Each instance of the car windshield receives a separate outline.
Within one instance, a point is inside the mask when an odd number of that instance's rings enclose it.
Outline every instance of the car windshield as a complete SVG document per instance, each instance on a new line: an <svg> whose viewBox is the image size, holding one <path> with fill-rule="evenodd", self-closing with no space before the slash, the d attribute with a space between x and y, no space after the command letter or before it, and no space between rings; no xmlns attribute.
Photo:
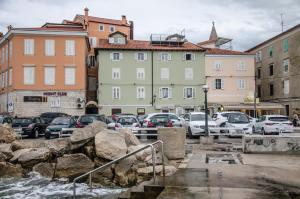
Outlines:
<svg viewBox="0 0 300 199"><path fill-rule="evenodd" d="M133 123L137 123L137 120L135 118L131 117L122 117L118 119L117 122L118 123L122 124L123 125L132 125Z"/></svg>
<svg viewBox="0 0 300 199"><path fill-rule="evenodd" d="M288 117L270 117L269 119L270 121L279 122L284 122L289 121Z"/></svg>
<svg viewBox="0 0 300 199"><path fill-rule="evenodd" d="M228 118L228 122L231 123L242 124L249 123L249 121L248 117L244 114L230 114Z"/></svg>
<svg viewBox="0 0 300 199"><path fill-rule="evenodd" d="M33 122L32 118L15 118L14 120L13 118L13 123L23 124L24 122L26 124L33 123Z"/></svg>
<svg viewBox="0 0 300 199"><path fill-rule="evenodd" d="M205 114L192 114L191 117L191 121L205 121ZM208 114L208 121L211 121L212 120L210 116Z"/></svg>
<svg viewBox="0 0 300 199"><path fill-rule="evenodd" d="M70 118L60 117L56 118L51 122L51 124L56 125L68 125L70 120Z"/></svg>

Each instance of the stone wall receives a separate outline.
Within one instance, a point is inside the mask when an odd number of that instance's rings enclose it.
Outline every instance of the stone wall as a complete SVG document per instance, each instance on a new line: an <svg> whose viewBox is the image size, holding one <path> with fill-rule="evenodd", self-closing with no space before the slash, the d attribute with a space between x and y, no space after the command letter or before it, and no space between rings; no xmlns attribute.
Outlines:
<svg viewBox="0 0 300 199"><path fill-rule="evenodd" d="M283 153L300 154L300 136L270 136L254 135L256 136L251 135L247 135L243 137L243 152L246 153Z"/></svg>

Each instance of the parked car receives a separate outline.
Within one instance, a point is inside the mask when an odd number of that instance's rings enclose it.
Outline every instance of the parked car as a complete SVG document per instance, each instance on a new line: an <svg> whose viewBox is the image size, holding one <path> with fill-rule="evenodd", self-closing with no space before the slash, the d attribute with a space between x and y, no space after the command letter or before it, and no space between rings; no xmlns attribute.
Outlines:
<svg viewBox="0 0 300 199"><path fill-rule="evenodd" d="M218 112L212 115L213 122L214 121L215 121L217 125L217 126L221 127L225 127L225 125L228 120L229 115L235 113L243 113L241 112L228 111L226 112Z"/></svg>
<svg viewBox="0 0 300 199"><path fill-rule="evenodd" d="M201 112L191 112L183 115L183 118L185 121L183 126L185 127L187 134L190 137L188 138L192 138L196 136L200 136L201 134L205 134L205 113ZM215 123L209 115L208 116L208 127L215 127L217 126L216 121ZM211 133L214 133L216 131L211 131Z"/></svg>
<svg viewBox="0 0 300 199"><path fill-rule="evenodd" d="M57 117L52 121L46 129L45 133L45 137L46 139L50 139L52 137L57 137L55 138L62 136L60 137L70 136L70 134L72 134L74 129L76 126L76 121L71 117ZM62 131L63 130L65 131Z"/></svg>
<svg viewBox="0 0 300 199"><path fill-rule="evenodd" d="M50 124L52 121L54 119L58 117L66 117L69 115L64 113L58 112L45 112L47 113L43 113L39 116L45 121L46 124Z"/></svg>
<svg viewBox="0 0 300 199"><path fill-rule="evenodd" d="M76 128L83 128L88 125L96 121L101 121L108 124L109 122L110 124L110 120L109 120L104 116L106 115L90 114L86 114L88 115L83 115L81 116L77 119Z"/></svg>
<svg viewBox="0 0 300 199"><path fill-rule="evenodd" d="M137 116L139 122L142 127L143 125L144 119L148 116L146 115L141 115Z"/></svg>
<svg viewBox="0 0 300 199"><path fill-rule="evenodd" d="M137 133L138 132L138 128L140 128L140 124L136 116L130 115L126 116L121 116L116 120L118 121L108 124L108 128L111 129L117 130L120 129L128 129L132 131L133 133Z"/></svg>
<svg viewBox="0 0 300 199"><path fill-rule="evenodd" d="M11 116L7 115L0 115L0 124L7 124L11 125L13 121L13 118Z"/></svg>
<svg viewBox="0 0 300 199"><path fill-rule="evenodd" d="M148 114L143 123L143 127L151 128L162 127L182 127L183 125L183 123L181 119L176 115L172 113L150 113L152 114Z"/></svg>
<svg viewBox="0 0 300 199"><path fill-rule="evenodd" d="M254 132L258 132L262 134L274 134L272 133L279 134L280 132L285 133L292 133L294 130L293 124L289 119L287 116L279 115L264 115L260 117L256 122L253 129Z"/></svg>
<svg viewBox="0 0 300 199"><path fill-rule="evenodd" d="M228 119L226 123L225 122L225 127L230 128L237 128L235 129L231 129L226 132L229 132L229 136L242 136L242 134L252 134L252 127L253 125L250 121L247 115L243 113L235 112L234 113L230 113L228 116Z"/></svg>
<svg viewBox="0 0 300 199"><path fill-rule="evenodd" d="M47 126L47 125L43 120L42 118L38 117L22 117L20 118L15 118L13 119L12 128L23 137L24 136L32 137L33 138L37 138L40 136L45 135L45 130Z"/></svg>

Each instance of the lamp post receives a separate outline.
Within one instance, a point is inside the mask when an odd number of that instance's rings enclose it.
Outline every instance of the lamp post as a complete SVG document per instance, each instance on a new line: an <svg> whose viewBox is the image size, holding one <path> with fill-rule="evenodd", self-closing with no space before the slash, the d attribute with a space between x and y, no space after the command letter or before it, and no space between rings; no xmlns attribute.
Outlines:
<svg viewBox="0 0 300 199"><path fill-rule="evenodd" d="M209 136L208 125L208 113L207 98L207 93L209 89L207 85L204 85L202 88L203 91L205 95L205 99L204 103L205 107L205 136L207 137Z"/></svg>

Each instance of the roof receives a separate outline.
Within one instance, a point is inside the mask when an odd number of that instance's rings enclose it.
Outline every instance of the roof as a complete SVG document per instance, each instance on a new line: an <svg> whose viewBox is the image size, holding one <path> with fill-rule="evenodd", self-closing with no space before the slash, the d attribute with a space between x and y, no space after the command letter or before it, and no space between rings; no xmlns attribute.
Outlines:
<svg viewBox="0 0 300 199"><path fill-rule="evenodd" d="M110 37L116 34L120 34L124 36L124 37L128 37L127 36L125 33L119 31L115 31L117 32L114 32L110 34L109 33L109 37Z"/></svg>
<svg viewBox="0 0 300 199"><path fill-rule="evenodd" d="M124 26L129 26L127 27L131 26L127 23L125 24L121 21L123 20L119 20L104 18L96 17L92 16L88 16L88 20L92 22L97 22L99 23L110 24ZM80 15L78 14L74 17L77 18L75 17L79 17L83 19L84 19L84 15Z"/></svg>
<svg viewBox="0 0 300 199"><path fill-rule="evenodd" d="M40 27L24 28L14 28L11 30L15 30L32 31L80 31L85 32L85 30L81 27L72 27L56 26L52 26L50 27Z"/></svg>
<svg viewBox="0 0 300 199"><path fill-rule="evenodd" d="M213 55L254 55L254 54L246 52L236 51L223 49L217 48L206 48L206 53L204 54Z"/></svg>
<svg viewBox="0 0 300 199"><path fill-rule="evenodd" d="M299 24L295 26L275 36L255 46L247 50L246 52L249 52L254 50L266 44L279 38L299 28L300 28L300 24Z"/></svg>
<svg viewBox="0 0 300 199"><path fill-rule="evenodd" d="M127 43L125 44L110 44L107 39L100 39L98 49L115 50L119 49L126 50L159 50L178 51L184 50L193 51L204 51L204 49L192 43L188 42L182 43L184 44L180 46L160 45L155 45L150 43L150 41L131 40L127 40Z"/></svg>

